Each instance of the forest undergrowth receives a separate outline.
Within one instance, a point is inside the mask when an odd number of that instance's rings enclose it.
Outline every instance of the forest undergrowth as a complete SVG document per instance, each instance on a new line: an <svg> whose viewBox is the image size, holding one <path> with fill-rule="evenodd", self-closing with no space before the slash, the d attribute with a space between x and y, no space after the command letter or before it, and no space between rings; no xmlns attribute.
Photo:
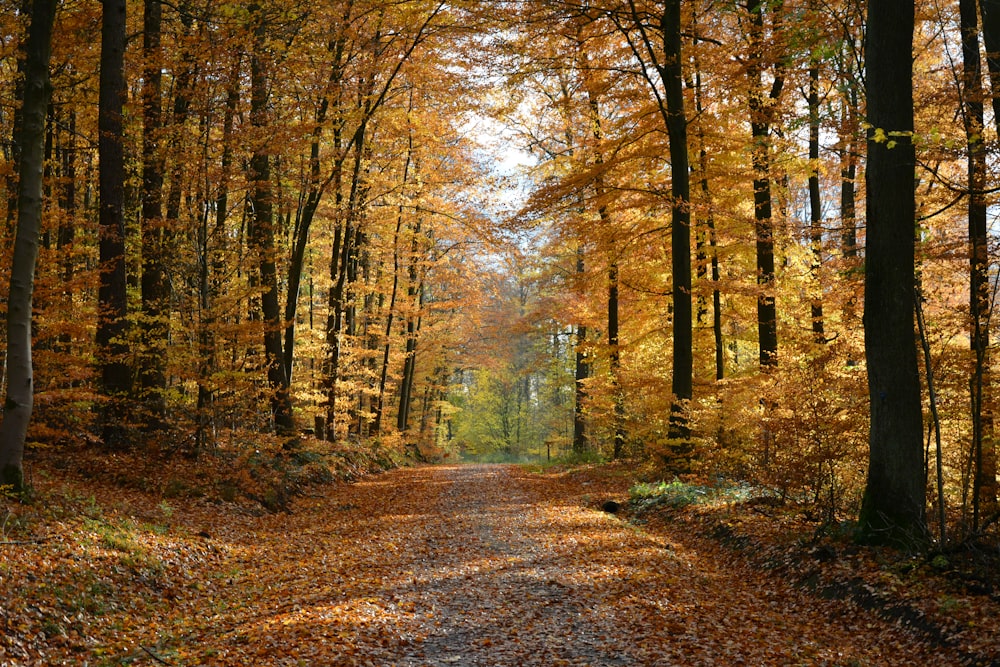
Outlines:
<svg viewBox="0 0 1000 667"><path fill-rule="evenodd" d="M32 465L34 492L27 503L3 498L0 546L0 665L670 665L675 664L1000 665L1000 599L983 569L962 568L958 554L932 559L854 546L845 532L819 535L801 508L756 500L669 503L637 501L635 468L628 464L569 466L424 465L374 474L379 464L341 452L341 469L316 460L292 466L278 449L241 462L206 456L196 462L113 457L85 450L68 454L45 453ZM284 502L270 506L261 500L275 488L286 488ZM608 499L621 503L616 515L601 510ZM323 466L326 473L300 473Z"/></svg>

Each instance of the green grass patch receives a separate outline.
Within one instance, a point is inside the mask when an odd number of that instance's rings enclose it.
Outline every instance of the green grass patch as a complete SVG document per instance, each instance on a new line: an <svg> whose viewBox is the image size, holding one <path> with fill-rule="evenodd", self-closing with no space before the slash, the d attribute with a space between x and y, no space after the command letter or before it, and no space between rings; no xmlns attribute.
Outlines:
<svg viewBox="0 0 1000 667"><path fill-rule="evenodd" d="M766 494L762 489L746 484L737 484L723 483L713 486L694 484L675 479L669 482L663 481L636 484L629 490L630 504L639 512L659 506L679 509L691 505L698 504L743 502Z"/></svg>

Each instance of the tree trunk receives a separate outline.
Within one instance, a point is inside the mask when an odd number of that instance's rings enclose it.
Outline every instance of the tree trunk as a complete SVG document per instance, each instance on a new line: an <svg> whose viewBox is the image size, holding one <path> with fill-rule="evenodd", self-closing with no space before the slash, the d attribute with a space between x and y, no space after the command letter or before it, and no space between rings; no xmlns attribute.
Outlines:
<svg viewBox="0 0 1000 667"><path fill-rule="evenodd" d="M858 150L856 110L858 106L856 89L851 85L846 97L842 102L843 109L839 136L840 180L841 248L843 258L854 259L858 256L856 202L857 155Z"/></svg>
<svg viewBox="0 0 1000 667"><path fill-rule="evenodd" d="M128 411L126 401L131 379L127 358L128 347L125 341L127 329L127 294L125 250L124 197L125 180L123 110L127 93L124 72L124 58L126 43L126 0L103 0L98 129L99 179L99 245L100 279L98 294L99 309L96 338L102 379L102 390L106 400L102 416L102 432L105 445L116 449L128 446L126 422Z"/></svg>
<svg viewBox="0 0 1000 667"><path fill-rule="evenodd" d="M968 213L970 272L970 308L971 322L970 341L975 363L970 382L972 397L973 449L975 456L973 531L978 530L981 508L995 509L997 502L996 456L993 436L992 393L989 351L989 320L992 309L989 270L987 208L985 193L987 173L987 155L984 134L984 95L980 52L978 14L975 0L960 0L963 62L962 91L962 114L967 143Z"/></svg>
<svg viewBox="0 0 1000 667"><path fill-rule="evenodd" d="M282 327L275 259L276 255L270 157L267 145L262 143L255 148L250 160L250 180L252 184L252 207L251 230L247 237L258 262L261 294L260 303L264 335L265 364L270 392L271 413L276 432L286 436L294 432L291 397L284 371L284 359L282 351ZM255 47L251 57L251 125L259 131L262 142L269 123L268 105L269 83L264 58L266 50L264 44L267 26L262 17L256 16ZM260 8L254 7L254 14L260 14Z"/></svg>
<svg viewBox="0 0 1000 667"><path fill-rule="evenodd" d="M65 134L65 144L60 142L59 156L61 164L62 185L59 190L59 203L60 217L57 235L57 248L61 254L61 275L63 283L63 299L67 313L72 313L74 292L72 286L75 269L72 248L76 232L75 228L76 208L76 159L77 155L76 118L76 110L69 109L68 113L67 130ZM72 353L72 334L67 331L60 335L58 349L65 353Z"/></svg>
<svg viewBox="0 0 1000 667"><path fill-rule="evenodd" d="M590 365L587 354L588 332L586 325L578 324L576 327L574 379L574 427L572 447L574 454L581 455L589 450L589 441L587 431L586 407L587 395L586 381L590 376ZM581 245L577 250L576 273L580 277L584 272L584 252Z"/></svg>
<svg viewBox="0 0 1000 667"><path fill-rule="evenodd" d="M722 380L725 376L724 342L722 332L721 295L719 288L720 273L712 196L708 176L708 156L703 123L698 122L696 135L699 146L698 153L699 187L705 200L707 211L705 222L710 252L710 259L713 305L713 334L715 358L715 380ZM700 119L703 115L701 65L696 48L693 59L694 67L694 93L696 117ZM697 22L693 28L694 35L698 35ZM695 36L695 46L699 42ZM696 12L694 21L698 21Z"/></svg>
<svg viewBox="0 0 1000 667"><path fill-rule="evenodd" d="M404 218L404 207L401 202L398 209L392 247L393 257L393 274L385 325L385 337L377 393L373 410L374 414L372 429L376 435L380 435L382 419L385 405L385 397L390 357L392 334L399 285L400 261L400 239ZM405 195L408 183L414 147L413 142L412 127L408 127L407 148L403 169L401 186ZM412 111L412 95L410 101Z"/></svg>
<svg viewBox="0 0 1000 667"><path fill-rule="evenodd" d="M753 183L757 269L757 280L760 291L757 298L757 316L760 366L765 369L778 364L777 318L775 297L774 230L771 195L770 125L784 82L784 74L776 60L771 90L766 92L764 84L765 56L764 31L764 3L759 0L749 0L747 7L750 17L750 50L747 71L749 82L749 105L752 140L751 152L754 175ZM778 19L782 10L780 1L772 11Z"/></svg>
<svg viewBox="0 0 1000 667"><path fill-rule="evenodd" d="M820 273L822 268L823 252L822 205L819 174L819 142L820 126L819 67L818 56L812 55L808 72L808 91L807 98L809 122L809 171L808 184L810 207L810 242L812 258L810 267L811 271L812 293L810 306L812 334L816 343L826 343L825 326L823 308L823 286Z"/></svg>
<svg viewBox="0 0 1000 667"><path fill-rule="evenodd" d="M141 229L142 257L141 291L142 313L141 327L142 337L138 368L139 399L145 407L144 426L149 430L161 430L165 418L166 362L169 317L167 276L164 268L162 203L163 177L161 83L163 66L160 45L162 6L160 0L145 0L143 26L143 55L145 59L142 93L143 129L142 151L143 155Z"/></svg>
<svg viewBox="0 0 1000 667"><path fill-rule="evenodd" d="M869 0L868 15L866 78L868 104L867 227L864 322L871 413L869 471L859 519L859 537L863 540L913 548L923 544L927 538L920 384L914 333L915 285L914 281L915 225L912 69L912 37L914 26L914 4L906 0Z"/></svg>
<svg viewBox="0 0 1000 667"><path fill-rule="evenodd" d="M222 280L225 270L225 252L226 224L228 217L229 187L232 167L234 123L240 96L240 74L242 67L242 57L237 53L234 57L228 80L221 140L222 148L219 180L215 197L215 224L212 234L214 244L209 248L207 238L202 261L206 270L211 267L211 279L206 279L201 286L202 321L199 337L200 345L197 407L198 411L198 426L196 438L196 453L208 443L214 420L215 387L212 378L217 362L217 348L215 326L217 317L215 299L222 291Z"/></svg>
<svg viewBox="0 0 1000 667"><path fill-rule="evenodd" d="M23 457L25 440L33 406L32 325L32 302L39 233L43 209L43 185L45 122L51 91L49 68L52 29L57 2L53 0L35 0L31 3L29 32L25 50L24 93L20 138L22 152L18 167L17 225L7 307L7 362L8 382L0 433L0 485L10 485L16 493L24 490Z"/></svg>
<svg viewBox="0 0 1000 667"><path fill-rule="evenodd" d="M619 268L616 249L612 241L607 249L608 258L607 329L609 372L613 405L613 438L612 457L617 460L623 455L627 435L625 427L625 402L620 379L621 372L620 331ZM599 94L589 75L586 58L581 58L590 109L594 140L597 146L595 160L596 164L600 165L604 163L601 144L603 140L602 121ZM612 223L610 211L605 201L606 191L603 175L599 172L594 181L595 196L598 203L598 214L603 228L610 229Z"/></svg>
<svg viewBox="0 0 1000 667"><path fill-rule="evenodd" d="M687 120L684 107L681 42L681 0L667 0L660 22L664 45L664 66L659 70L665 92L666 107L664 119L668 135L671 170L671 243L673 323L672 403L667 437L682 441L678 454L689 455L691 430L689 412L693 391L693 350L692 327L690 201L690 182L687 135Z"/></svg>
<svg viewBox="0 0 1000 667"><path fill-rule="evenodd" d="M402 433L408 430L416 367L416 352L424 297L423 280L418 271L419 253L419 237L421 226L418 222L414 230L414 235L411 244L411 253L407 291L410 302L410 307L416 309L407 317L405 357L400 389L400 395L397 416L397 429Z"/></svg>

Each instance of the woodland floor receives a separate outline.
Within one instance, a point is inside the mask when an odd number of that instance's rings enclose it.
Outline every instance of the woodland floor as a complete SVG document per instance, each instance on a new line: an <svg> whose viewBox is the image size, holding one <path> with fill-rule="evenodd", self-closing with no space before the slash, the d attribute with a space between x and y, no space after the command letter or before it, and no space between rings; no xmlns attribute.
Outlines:
<svg viewBox="0 0 1000 667"><path fill-rule="evenodd" d="M513 466L454 465L397 469L354 482L311 486L282 512L264 513L244 504L195 499L176 500L70 474L39 481L34 510L8 503L0 556L0 665L396 665L400 666L833 665L929 665L998 664L996 599L933 589L909 601L906 591L885 598L920 568L873 562L866 578L857 576L858 563L873 556L837 545L793 547L773 541L758 545L743 532L760 512L651 514L634 521L599 511L605 498L624 500L630 482L620 467L536 470Z"/></svg>

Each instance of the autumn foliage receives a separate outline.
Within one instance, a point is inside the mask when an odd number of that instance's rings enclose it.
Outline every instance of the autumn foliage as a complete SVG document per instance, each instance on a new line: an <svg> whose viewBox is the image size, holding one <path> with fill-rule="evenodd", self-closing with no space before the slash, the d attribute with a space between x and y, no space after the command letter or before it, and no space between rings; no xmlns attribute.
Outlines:
<svg viewBox="0 0 1000 667"><path fill-rule="evenodd" d="M884 467L906 478L909 526L892 540L905 551L946 555L996 548L998 520L991 323L997 280L992 222L997 147L1000 28L993 3L964 0L916 6L912 32L888 1L749 0L741 2L340 0L254 3L137 0L57 4L50 55L51 96L40 132L26 132L23 99L43 77L24 58L30 26L43 4L0 2L0 286L11 283L19 216L37 223L38 253L30 315L21 310L21 338L4 331L3 388L11 411L26 367L16 347L31 342L34 406L26 437L2 442L3 480L26 499L75 460L134 489L133 465L149 472L143 492L203 497L281 512L310 484L336 479L345 465L363 470L445 461L627 461L662 481L716 488L744 484L810 518L817 535L837 533L862 513L863 529L889 515L870 499ZM128 553L147 578L142 545L107 546L136 526L84 515L95 557ZM885 380L875 369L898 368L909 399L905 429L884 420ZM40 219L17 202L24 157L42 155ZM914 100L912 115L868 82L884 71ZM231 562L187 534L180 551L222 570ZM881 46L913 38L893 55L913 64L913 77L897 80ZM906 149L907 161L893 193L881 169ZM906 439L907 465L883 447L886 434ZM886 209L907 243L882 243ZM350 609L385 623L383 601ZM70 638L74 615L43 614ZM109 582L94 580L95 594L77 592L83 613ZM16 317L17 290L4 291L0 308ZM887 108L907 116L891 128L878 119ZM181 644L146 636L151 653ZM407 632L429 636L424 618ZM892 310L892 335L877 319ZM887 37L866 46L869 28ZM68 551L54 561L73 569Z"/></svg>

